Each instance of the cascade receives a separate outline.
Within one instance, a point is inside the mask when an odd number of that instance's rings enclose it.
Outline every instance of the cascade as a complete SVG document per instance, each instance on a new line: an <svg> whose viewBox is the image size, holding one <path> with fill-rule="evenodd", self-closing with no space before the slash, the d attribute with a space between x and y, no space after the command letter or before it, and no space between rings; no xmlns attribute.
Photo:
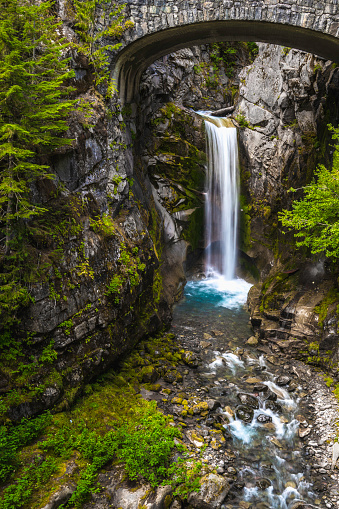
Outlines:
<svg viewBox="0 0 339 509"><path fill-rule="evenodd" d="M205 215L206 269L208 275L219 274L227 280L233 280L235 275L237 246L238 202L239 187L238 180L238 159L237 130L228 119L207 116L204 112L207 141L207 150L208 164Z"/></svg>

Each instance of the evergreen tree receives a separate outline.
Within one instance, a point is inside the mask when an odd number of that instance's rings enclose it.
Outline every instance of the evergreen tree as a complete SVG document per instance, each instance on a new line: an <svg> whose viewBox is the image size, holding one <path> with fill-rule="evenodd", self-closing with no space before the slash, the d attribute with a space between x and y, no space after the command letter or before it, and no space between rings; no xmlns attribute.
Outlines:
<svg viewBox="0 0 339 509"><path fill-rule="evenodd" d="M310 249L312 254L316 254L321 253L335 260L339 258L339 146L336 144L334 152L332 169L328 169L321 164L315 172L315 177L311 183L303 188L304 192L304 196L301 200L293 202L291 211L284 210L280 215L280 219L283 225L291 229L296 231L295 236L298 239L297 246L306 246ZM333 138L339 140L339 130L329 126L334 131Z"/></svg>
<svg viewBox="0 0 339 509"><path fill-rule="evenodd" d="M53 1L47 0L42 2L38 0L0 0L0 230L2 234L0 241L0 316L9 318L22 303L28 303L29 295L21 280L23 267L27 255L24 250L23 235L30 218L44 211L43 207L32 200L31 185L41 179L52 178L47 165L42 163L46 155L56 148L72 142L60 135L68 129L66 120L76 103L68 98L71 88L64 83L74 75L69 68L69 61L64 55L67 45L59 34L60 24L53 13Z"/></svg>

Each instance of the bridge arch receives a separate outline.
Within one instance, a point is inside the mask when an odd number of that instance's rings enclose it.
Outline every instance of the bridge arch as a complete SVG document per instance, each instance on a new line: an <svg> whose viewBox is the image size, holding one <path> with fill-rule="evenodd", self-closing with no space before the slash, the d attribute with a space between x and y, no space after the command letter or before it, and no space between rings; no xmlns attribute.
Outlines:
<svg viewBox="0 0 339 509"><path fill-rule="evenodd" d="M209 2L201 0L130 0L127 4L127 15L134 23L134 28L123 37L121 50L114 56L113 67L113 78L117 85L122 102L134 102L138 97L139 84L142 73L157 59L174 51L190 46L223 41L250 41L272 43L303 50L333 61L339 61L339 7L338 0L285 0L285 4L277 0L216 0Z"/></svg>

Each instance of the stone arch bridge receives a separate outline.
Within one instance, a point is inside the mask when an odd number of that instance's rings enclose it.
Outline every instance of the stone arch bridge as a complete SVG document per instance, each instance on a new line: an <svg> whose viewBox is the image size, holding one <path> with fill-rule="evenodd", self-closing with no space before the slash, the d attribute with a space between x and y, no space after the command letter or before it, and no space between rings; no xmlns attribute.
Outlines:
<svg viewBox="0 0 339 509"><path fill-rule="evenodd" d="M122 102L133 102L138 96L140 78L145 69L160 57L184 47L220 41L258 41L278 44L310 52L334 61L339 62L339 0L215 0L209 1L197 0L128 0L118 0L126 4L126 14L134 23L134 27L124 34L119 52L115 55L112 63L113 77L116 81Z"/></svg>

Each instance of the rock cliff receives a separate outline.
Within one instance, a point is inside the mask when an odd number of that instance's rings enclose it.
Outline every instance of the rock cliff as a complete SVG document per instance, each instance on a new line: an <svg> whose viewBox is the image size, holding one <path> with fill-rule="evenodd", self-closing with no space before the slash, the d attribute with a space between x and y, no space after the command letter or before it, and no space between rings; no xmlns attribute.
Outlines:
<svg viewBox="0 0 339 509"><path fill-rule="evenodd" d="M12 331L2 330L2 349L17 348L15 357L5 356L1 372L2 417L16 420L54 406L66 408L81 391L85 383L119 361L144 336L170 323L171 306L182 294L186 272L197 261L203 249L203 215L205 159L203 122L192 110L237 106L233 116L239 127L242 197L242 214L240 240L242 269L267 282L253 288L250 299L253 322L265 331L289 323L294 338L294 317L302 315L312 333L318 330L314 307L327 293L322 288L309 306L310 318L290 307L306 292L302 277L288 288L276 289L276 274L290 274L300 268L299 255L293 257L294 244L291 236L282 236L277 218L278 211L290 204L289 186L297 187L309 181L317 162L329 162L331 154L325 148L329 140L325 123L338 121L338 72L331 63L294 50L260 44L258 57L257 47L239 43L225 44L183 50L155 62L142 77L140 104L122 107L115 101L106 102L92 89L90 69L84 59L75 60L77 95L92 106L90 119L78 112L72 117L68 135L74 139L73 146L53 155L50 163L55 175L54 181L41 182L32 191L48 211L36 221L30 240L31 272L28 278L32 303L18 314L19 323ZM322 323L332 341L337 345L332 318ZM325 274L327 288L332 280L325 268L318 269L308 263L310 273Z"/></svg>

